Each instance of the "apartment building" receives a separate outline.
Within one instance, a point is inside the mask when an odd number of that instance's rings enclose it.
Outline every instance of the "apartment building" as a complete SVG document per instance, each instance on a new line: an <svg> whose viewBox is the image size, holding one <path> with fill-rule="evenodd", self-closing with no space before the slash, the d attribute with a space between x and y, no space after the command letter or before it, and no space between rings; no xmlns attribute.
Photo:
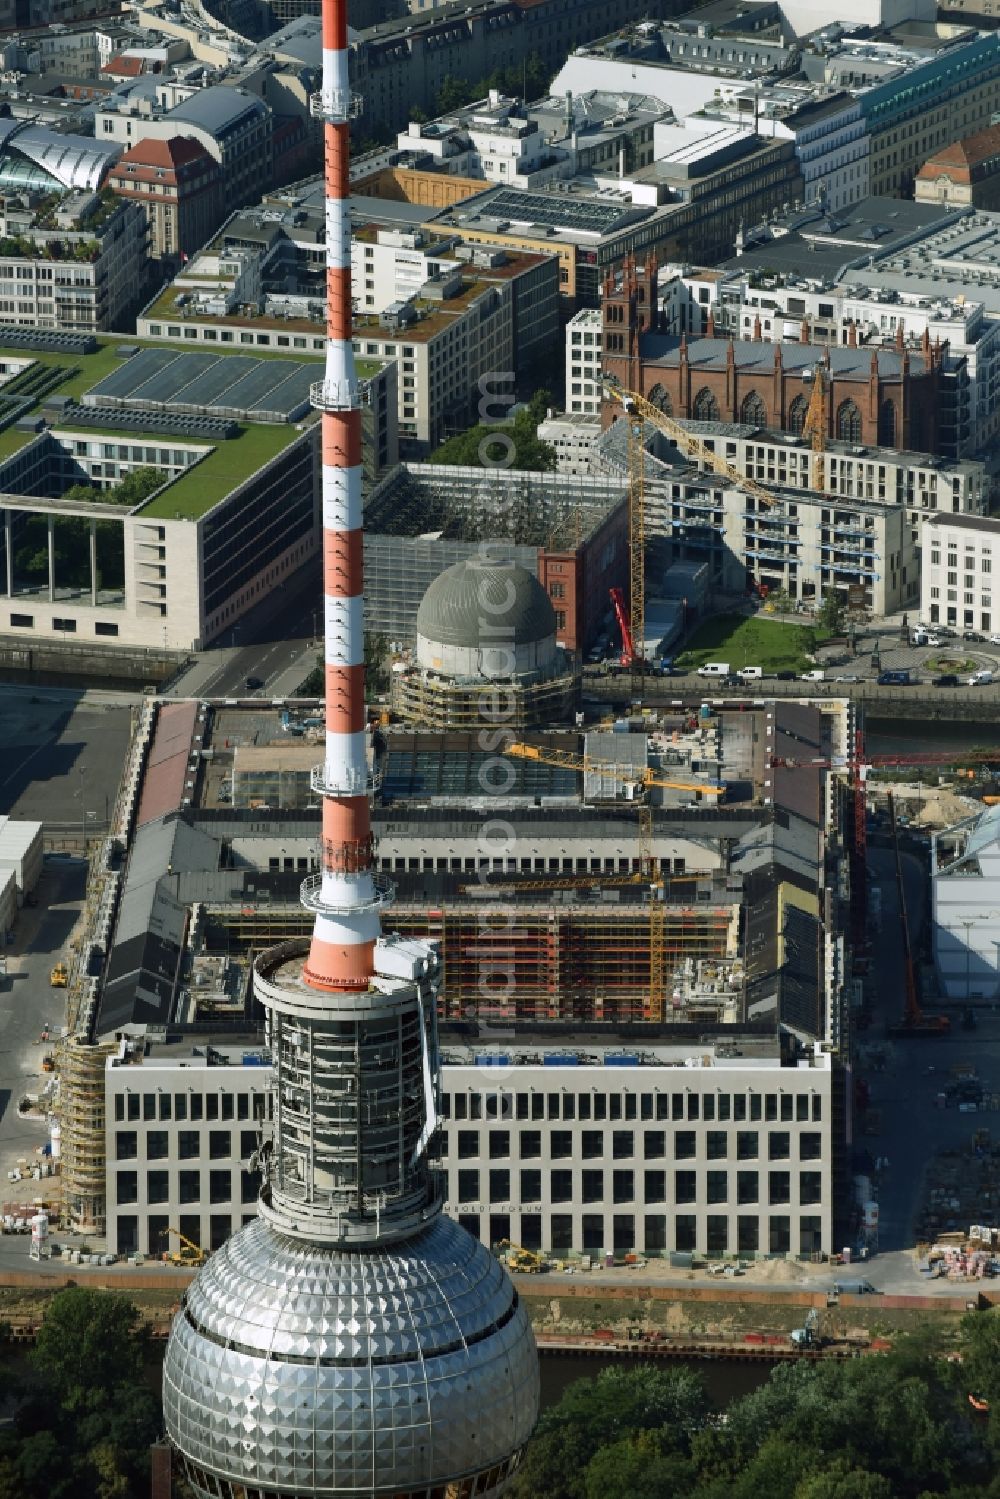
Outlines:
<svg viewBox="0 0 1000 1499"><path fill-rule="evenodd" d="M0 321L9 325L90 333L121 327L144 285L148 260L148 228L145 214L138 206L121 202L113 193L84 190L66 193L54 207L49 199L40 205L10 197L0 203Z"/></svg>
<svg viewBox="0 0 1000 1499"><path fill-rule="evenodd" d="M921 533L921 573L920 618L928 622L991 635L1000 632L1000 589L994 590L993 561L997 562L1000 573L1000 521L981 515L941 515L930 518Z"/></svg>
<svg viewBox="0 0 1000 1499"><path fill-rule="evenodd" d="M826 446L823 493L816 491L816 464L807 440L731 423L690 423L691 430L740 471L776 495L771 507L687 461L665 440L654 440L647 462L646 503L647 535L659 538L664 560L708 563L713 589L740 592L749 578L811 605L833 591L878 615L915 608L921 596L921 554L924 527L942 511L953 517L984 514L994 482L988 465L971 459L949 464L923 454L832 441ZM625 475L628 459L622 423L616 423L601 439L593 465L597 471Z"/></svg>

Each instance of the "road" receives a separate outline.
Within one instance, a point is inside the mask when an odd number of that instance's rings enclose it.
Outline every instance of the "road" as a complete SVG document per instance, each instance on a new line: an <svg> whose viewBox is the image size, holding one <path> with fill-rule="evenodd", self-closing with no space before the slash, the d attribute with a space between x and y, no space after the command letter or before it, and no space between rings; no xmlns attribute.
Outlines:
<svg viewBox="0 0 1000 1499"><path fill-rule="evenodd" d="M20 911L13 944L7 948L6 977L0 980L0 1184L5 1198L26 1199L45 1190L37 1183L15 1189L8 1186L7 1175L20 1157L35 1158L35 1149L48 1139L45 1118L18 1115L18 1102L26 1092L39 1093L50 1076L40 1070L47 1047L38 1042L45 1024L61 1027L65 1024L65 990L52 990L49 980L51 967L58 958L68 956L68 942L78 917L86 887L86 867L82 859L47 857L37 890L38 906Z"/></svg>
<svg viewBox="0 0 1000 1499"><path fill-rule="evenodd" d="M265 686L257 690L263 696L288 696L314 665L317 648L313 643L323 628L323 600L319 566L314 562L290 580L277 596L246 616L214 646L198 654L189 668L168 688L169 697L207 697L246 696L246 678L259 677Z"/></svg>
<svg viewBox="0 0 1000 1499"><path fill-rule="evenodd" d="M927 1165L939 1149L967 1149L975 1129L993 1124L993 1115L961 1114L956 1107L937 1108L937 1097L951 1068L967 1065L978 1072L988 1092L1000 1092L1000 1016L994 1007L977 1010L978 1026L972 1033L959 1028L959 1013L952 1011L952 1030L941 1037L884 1040L886 1026L901 1019L904 1000L902 943L893 857L887 849L869 848L868 873L881 889L882 913L881 928L872 941L872 970L865 981L875 1011L872 1026L859 1045L858 1071L869 1085L871 1105L880 1113L879 1135L857 1139L856 1147L887 1163L875 1176L879 1213L879 1252L870 1269L871 1278L881 1286L885 1277L884 1262L902 1262L915 1242L915 1227L921 1209ZM925 916L926 874L916 857L904 854L904 885L914 946L919 949ZM934 1293L946 1289L942 1283L925 1283ZM923 1000L928 1011L934 1010L933 995Z"/></svg>

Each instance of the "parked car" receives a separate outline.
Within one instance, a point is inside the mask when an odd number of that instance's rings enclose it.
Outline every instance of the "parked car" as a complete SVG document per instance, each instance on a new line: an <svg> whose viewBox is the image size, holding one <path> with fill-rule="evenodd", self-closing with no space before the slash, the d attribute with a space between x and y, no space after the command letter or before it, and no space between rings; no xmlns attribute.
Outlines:
<svg viewBox="0 0 1000 1499"><path fill-rule="evenodd" d="M935 634L929 634L926 638L926 645L929 647L940 647L942 643L942 636Z"/></svg>
<svg viewBox="0 0 1000 1499"><path fill-rule="evenodd" d="M994 677L992 670L984 670L975 671L968 679L968 686L988 685L992 684Z"/></svg>
<svg viewBox="0 0 1000 1499"><path fill-rule="evenodd" d="M942 688L957 687L959 684L959 677L953 673L946 673L934 678L932 684L933 686Z"/></svg>
<svg viewBox="0 0 1000 1499"><path fill-rule="evenodd" d="M1000 633L994 633L989 636L989 644L1000 645Z"/></svg>
<svg viewBox="0 0 1000 1499"><path fill-rule="evenodd" d="M792 681L796 679L796 675L794 671L788 670L779 670L773 674L775 679L781 681Z"/></svg>
<svg viewBox="0 0 1000 1499"><path fill-rule="evenodd" d="M979 643L985 643L985 638L982 634L972 630L963 631L963 639L970 642Z"/></svg>
<svg viewBox="0 0 1000 1499"><path fill-rule="evenodd" d="M931 632L945 638L957 638L958 633L956 629L945 625L935 625L929 628Z"/></svg>
<svg viewBox="0 0 1000 1499"><path fill-rule="evenodd" d="M861 680L859 676L855 674L843 674L835 676L834 681L838 683L856 683Z"/></svg>

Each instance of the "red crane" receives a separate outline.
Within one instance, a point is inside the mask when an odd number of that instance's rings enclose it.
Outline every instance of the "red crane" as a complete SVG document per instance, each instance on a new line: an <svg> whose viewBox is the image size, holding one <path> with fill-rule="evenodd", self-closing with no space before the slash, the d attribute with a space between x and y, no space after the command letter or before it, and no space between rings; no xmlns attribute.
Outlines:
<svg viewBox="0 0 1000 1499"><path fill-rule="evenodd" d="M635 648L623 595L621 588L616 586L610 589L610 597L622 638L622 645L621 666L626 667L631 667L635 660Z"/></svg>

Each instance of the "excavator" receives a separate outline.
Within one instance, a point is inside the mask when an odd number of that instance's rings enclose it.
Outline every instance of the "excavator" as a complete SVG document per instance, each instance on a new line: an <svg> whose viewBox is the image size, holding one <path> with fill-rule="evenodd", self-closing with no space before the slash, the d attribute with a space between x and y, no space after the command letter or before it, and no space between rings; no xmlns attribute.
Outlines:
<svg viewBox="0 0 1000 1499"><path fill-rule="evenodd" d="M198 1245L186 1237L176 1227L172 1226L163 1231L163 1237L167 1238L172 1235L178 1239L180 1246L178 1250L166 1250L162 1257L164 1261L175 1266L198 1267L204 1264L207 1257L205 1251Z"/></svg>
<svg viewBox="0 0 1000 1499"><path fill-rule="evenodd" d="M532 1274L545 1272L548 1268L548 1262L544 1256L538 1252L529 1250L505 1238L499 1242L498 1249L507 1251L506 1260L509 1269L514 1272Z"/></svg>

